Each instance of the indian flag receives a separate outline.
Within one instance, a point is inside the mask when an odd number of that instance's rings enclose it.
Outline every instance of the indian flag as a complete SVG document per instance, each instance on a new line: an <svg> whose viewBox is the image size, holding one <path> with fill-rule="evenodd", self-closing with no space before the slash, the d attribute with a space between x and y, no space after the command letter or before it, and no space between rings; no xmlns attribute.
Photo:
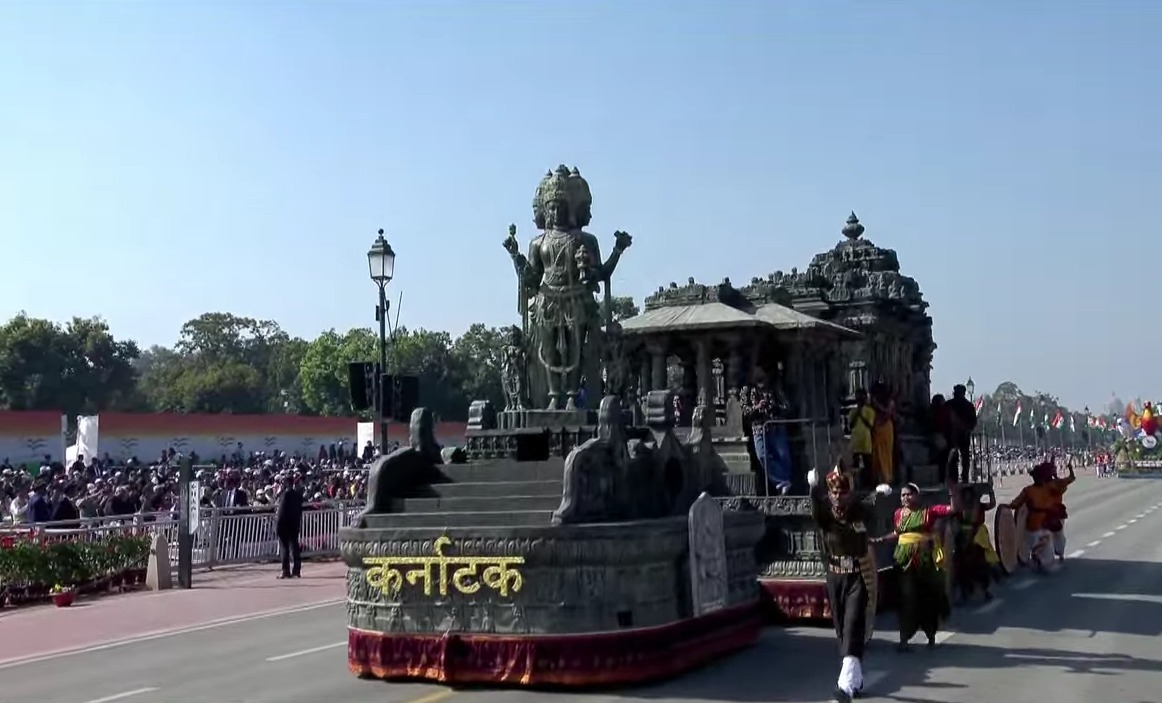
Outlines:
<svg viewBox="0 0 1162 703"><path fill-rule="evenodd" d="M975 400L974 409L978 415L983 407L984 400L983 396Z"/></svg>
<svg viewBox="0 0 1162 703"><path fill-rule="evenodd" d="M1064 417L1061 411L1057 411L1052 421L1051 426L1054 429L1060 430L1064 427L1065 421ZM1046 418L1048 418L1048 414L1046 414Z"/></svg>
<svg viewBox="0 0 1162 703"><path fill-rule="evenodd" d="M1070 418L1070 431L1075 433L1077 431L1076 428L1075 416L1071 415Z"/></svg>
<svg viewBox="0 0 1162 703"><path fill-rule="evenodd" d="M1017 426L1019 422L1022 412L1022 407L1020 401L1017 402L1015 413L1012 422L1012 426Z"/></svg>

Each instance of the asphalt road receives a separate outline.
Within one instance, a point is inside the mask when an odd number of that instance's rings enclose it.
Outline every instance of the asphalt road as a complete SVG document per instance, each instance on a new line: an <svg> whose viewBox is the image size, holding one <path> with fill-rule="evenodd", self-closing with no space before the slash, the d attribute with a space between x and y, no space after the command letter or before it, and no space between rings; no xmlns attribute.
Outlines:
<svg viewBox="0 0 1162 703"><path fill-rule="evenodd" d="M892 649L894 616L884 615L865 664L869 701L976 703L1158 703L1162 692L1162 481L1082 478L1069 493L1069 562L1061 569L1041 577L1018 573L999 589L996 601L960 608L935 649L899 654ZM645 701L765 701L810 702L827 700L837 672L834 638L828 630L811 628L769 629L758 646L681 679L658 686L597 694L557 694L523 691L449 690L438 686L357 680L346 671L344 613L341 604L0 668L0 703L436 703L531 703L569 699L581 703L633 699ZM1000 499L1013 496L1020 482L1010 479Z"/></svg>

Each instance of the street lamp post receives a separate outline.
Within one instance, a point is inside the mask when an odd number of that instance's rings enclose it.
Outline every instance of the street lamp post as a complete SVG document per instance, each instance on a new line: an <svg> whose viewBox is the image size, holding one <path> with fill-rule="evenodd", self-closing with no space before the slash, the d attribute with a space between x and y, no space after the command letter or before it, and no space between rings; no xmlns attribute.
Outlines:
<svg viewBox="0 0 1162 703"><path fill-rule="evenodd" d="M975 401L975 384L970 375L966 383L966 389L969 396L970 401Z"/></svg>
<svg viewBox="0 0 1162 703"><path fill-rule="evenodd" d="M395 253L385 238L383 229L378 229L378 236L367 255L371 280L377 284L379 296L376 311L376 318L379 323L379 371L376 375L375 386L376 411L378 415L380 452L386 454L387 450L388 420L383 408L385 395L383 376L387 370L387 324L389 304L385 289L392 279L394 274Z"/></svg>

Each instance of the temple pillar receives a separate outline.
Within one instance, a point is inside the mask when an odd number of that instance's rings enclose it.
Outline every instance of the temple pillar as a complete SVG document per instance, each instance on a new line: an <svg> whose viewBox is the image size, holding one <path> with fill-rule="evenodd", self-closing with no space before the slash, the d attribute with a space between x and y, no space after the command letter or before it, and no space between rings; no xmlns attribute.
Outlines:
<svg viewBox="0 0 1162 703"><path fill-rule="evenodd" d="M680 357L682 374L681 385L681 413L680 424L686 424L697 402L699 375L695 360L690 358L689 351Z"/></svg>
<svg viewBox="0 0 1162 703"><path fill-rule="evenodd" d="M714 382L710 352L710 339L701 336L696 342L695 375L696 376L694 405L698 405L699 401L705 402L707 406L711 406L715 393Z"/></svg>
<svg viewBox="0 0 1162 703"><path fill-rule="evenodd" d="M648 349L648 353L650 366L649 383L649 389L652 391L662 390L666 389L666 350L664 346L660 344L651 344Z"/></svg>

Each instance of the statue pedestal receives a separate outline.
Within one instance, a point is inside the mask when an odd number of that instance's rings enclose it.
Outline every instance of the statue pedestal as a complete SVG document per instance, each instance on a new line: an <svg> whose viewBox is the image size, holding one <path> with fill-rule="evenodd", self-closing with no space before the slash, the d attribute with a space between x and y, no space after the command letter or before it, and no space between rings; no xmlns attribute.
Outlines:
<svg viewBox="0 0 1162 703"><path fill-rule="evenodd" d="M569 427L576 427L596 425L595 412L587 410L506 410L497 414L497 428L501 430L534 429L547 429L554 430Z"/></svg>
<svg viewBox="0 0 1162 703"><path fill-rule="evenodd" d="M542 461L555 457L563 460L573 448L594 437L596 433L596 412L588 410L506 410L496 414L496 426L487 429L470 427L466 433L466 453L471 461L506 459L517 461Z"/></svg>

